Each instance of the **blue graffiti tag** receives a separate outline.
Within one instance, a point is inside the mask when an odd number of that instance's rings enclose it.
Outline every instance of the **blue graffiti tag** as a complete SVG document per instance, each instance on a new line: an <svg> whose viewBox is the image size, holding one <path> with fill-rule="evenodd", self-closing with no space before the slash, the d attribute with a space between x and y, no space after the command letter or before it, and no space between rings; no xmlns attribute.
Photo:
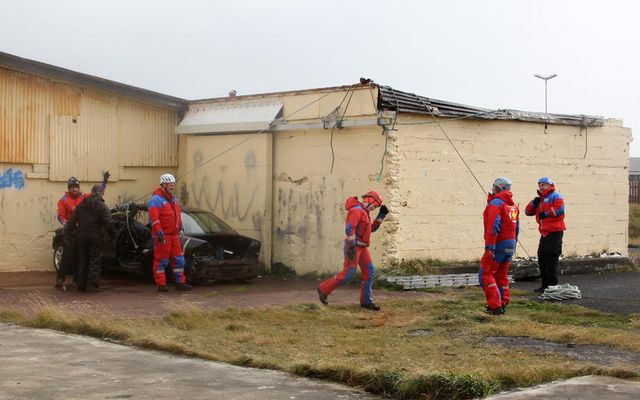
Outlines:
<svg viewBox="0 0 640 400"><path fill-rule="evenodd" d="M2 174L0 174L0 189L11 188L12 186L20 190L24 188L24 177L22 171L9 168Z"/></svg>

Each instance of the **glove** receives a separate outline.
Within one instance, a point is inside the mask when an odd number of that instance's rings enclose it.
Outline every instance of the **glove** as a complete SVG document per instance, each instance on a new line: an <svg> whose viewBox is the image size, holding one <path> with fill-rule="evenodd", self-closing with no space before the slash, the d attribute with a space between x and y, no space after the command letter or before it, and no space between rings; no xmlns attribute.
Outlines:
<svg viewBox="0 0 640 400"><path fill-rule="evenodd" d="M157 234L156 233L158 243L163 244L165 243L165 239L163 231L158 231Z"/></svg>
<svg viewBox="0 0 640 400"><path fill-rule="evenodd" d="M549 216L547 213L548 212L541 212L539 215L539 220L541 220Z"/></svg>
<svg viewBox="0 0 640 400"><path fill-rule="evenodd" d="M185 234L185 233L183 229L180 229L179 232L178 236L180 237L178 238L182 240L184 238Z"/></svg>
<svg viewBox="0 0 640 400"><path fill-rule="evenodd" d="M532 200L532 204L534 208L537 208L539 206L540 202L540 197L536 197Z"/></svg>
<svg viewBox="0 0 640 400"><path fill-rule="evenodd" d="M110 175L109 171L105 171L103 174L103 183L106 183L108 180L110 176Z"/></svg>
<svg viewBox="0 0 640 400"><path fill-rule="evenodd" d="M380 208L379 212L379 216L384 218L389 212L389 209L384 205L383 204Z"/></svg>
<svg viewBox="0 0 640 400"><path fill-rule="evenodd" d="M488 267L493 261L495 257L495 255L494 251L489 249L485 249L485 251L481 259L481 263L480 263L482 267Z"/></svg>
<svg viewBox="0 0 640 400"><path fill-rule="evenodd" d="M347 250L347 255L348 259L353 260L355 260L356 252L356 247L354 246L349 246Z"/></svg>

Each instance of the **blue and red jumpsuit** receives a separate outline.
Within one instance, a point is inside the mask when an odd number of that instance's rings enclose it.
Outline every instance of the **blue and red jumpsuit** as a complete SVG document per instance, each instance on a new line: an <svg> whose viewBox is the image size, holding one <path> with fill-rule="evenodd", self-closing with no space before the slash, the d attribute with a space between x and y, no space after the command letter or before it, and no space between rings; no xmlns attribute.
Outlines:
<svg viewBox="0 0 640 400"><path fill-rule="evenodd" d="M165 270L169 266L170 260L174 267L173 271L175 278L177 284L185 284L184 268L185 260L183 256L179 234L182 225L180 208L176 197L159 187L154 192L148 203L148 210L154 242L154 251L153 272L155 283L159 286L166 286Z"/></svg>
<svg viewBox="0 0 640 400"><path fill-rule="evenodd" d="M487 201L488 203L483 214L484 224L485 254L481 260L479 275L480 286L484 289L488 308L496 309L508 304L510 300L508 277L508 271L511 261L516 249L517 238L519 231L519 207L513 203L512 194L508 189L494 195L490 194Z"/></svg>
<svg viewBox="0 0 640 400"><path fill-rule="evenodd" d="M372 287L375 273L375 269L372 260L368 247L369 247L371 232L375 232L383 221L385 216L379 214L372 224L369 214L362 203L358 201L358 197L349 197L344 205L347 211L345 232L346 236L344 246L344 261L342 271L336 275L322 282L319 287L320 292L328 296L336 288L342 285L352 278L356 272L356 266L360 267L362 279L360 301L360 303L366 305L373 302L372 295ZM355 247L355 255L349 259L349 247Z"/></svg>

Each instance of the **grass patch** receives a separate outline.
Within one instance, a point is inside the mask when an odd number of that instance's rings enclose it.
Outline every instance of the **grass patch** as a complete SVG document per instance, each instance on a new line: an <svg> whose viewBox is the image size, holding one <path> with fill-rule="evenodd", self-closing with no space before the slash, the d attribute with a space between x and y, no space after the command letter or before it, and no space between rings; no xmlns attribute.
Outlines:
<svg viewBox="0 0 640 400"><path fill-rule="evenodd" d="M640 204L629 204L629 233L630 243L636 244L640 244Z"/></svg>
<svg viewBox="0 0 640 400"><path fill-rule="evenodd" d="M187 302L172 303L168 314L158 317L125 317L94 309L77 311L43 302L34 303L31 318L12 311L0 312L0 320L117 340L127 344L246 366L279 370L303 376L326 379L359 387L371 392L399 399L472 399L515 387L525 387L560 379L592 374L626 377L639 377L640 366L619 363L614 366L597 365L560 356L486 344L487 336L520 336L563 343L600 344L640 352L640 316L623 317L606 314L575 305L535 303L515 293L507 315L497 317L483 313L484 295L478 287L440 289L421 299L386 301L380 313L363 310L357 305L324 307L309 303L264 309L201 309Z"/></svg>

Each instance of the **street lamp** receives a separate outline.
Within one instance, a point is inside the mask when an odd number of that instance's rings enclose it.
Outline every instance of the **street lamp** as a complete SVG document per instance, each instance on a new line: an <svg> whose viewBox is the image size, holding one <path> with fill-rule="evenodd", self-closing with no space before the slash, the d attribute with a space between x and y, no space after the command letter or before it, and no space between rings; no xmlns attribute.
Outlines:
<svg viewBox="0 0 640 400"><path fill-rule="evenodd" d="M558 75L554 73L548 76L544 76L537 74L533 75L536 77L540 79L544 80L545 84L545 114L547 114L547 81L557 76Z"/></svg>

